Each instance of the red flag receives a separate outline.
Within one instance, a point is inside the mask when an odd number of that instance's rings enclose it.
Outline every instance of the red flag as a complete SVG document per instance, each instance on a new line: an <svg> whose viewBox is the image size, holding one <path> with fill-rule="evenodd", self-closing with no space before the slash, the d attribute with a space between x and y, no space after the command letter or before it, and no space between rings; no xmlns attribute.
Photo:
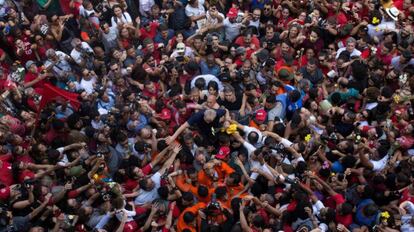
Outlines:
<svg viewBox="0 0 414 232"><path fill-rule="evenodd" d="M48 83L46 83L43 88L42 92L42 97L38 107L39 111L40 112L46 105L46 104L59 97L68 100L72 107L76 110L80 107L80 103L78 99L79 94L69 92L67 91L54 86Z"/></svg>

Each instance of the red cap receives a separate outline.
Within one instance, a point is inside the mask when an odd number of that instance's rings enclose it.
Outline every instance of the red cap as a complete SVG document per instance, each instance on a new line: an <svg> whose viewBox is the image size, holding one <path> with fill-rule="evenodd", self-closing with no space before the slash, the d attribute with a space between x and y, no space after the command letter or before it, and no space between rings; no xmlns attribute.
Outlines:
<svg viewBox="0 0 414 232"><path fill-rule="evenodd" d="M227 146L222 146L219 150L218 155L217 153L215 157L219 159L225 159L230 153L230 148Z"/></svg>
<svg viewBox="0 0 414 232"><path fill-rule="evenodd" d="M263 109L258 109L260 110L256 111L256 115L255 118L257 122L261 123L265 122L267 116L267 112Z"/></svg>
<svg viewBox="0 0 414 232"><path fill-rule="evenodd" d="M1 189L0 190L0 200L6 201L9 198L10 194L10 187L5 187Z"/></svg>
<svg viewBox="0 0 414 232"><path fill-rule="evenodd" d="M228 14L227 12L227 17L232 18L233 18L237 17L238 13L238 9L234 8L230 8Z"/></svg>
<svg viewBox="0 0 414 232"><path fill-rule="evenodd" d="M160 114L160 118L163 120L170 120L171 118L171 111L167 109L163 109Z"/></svg>

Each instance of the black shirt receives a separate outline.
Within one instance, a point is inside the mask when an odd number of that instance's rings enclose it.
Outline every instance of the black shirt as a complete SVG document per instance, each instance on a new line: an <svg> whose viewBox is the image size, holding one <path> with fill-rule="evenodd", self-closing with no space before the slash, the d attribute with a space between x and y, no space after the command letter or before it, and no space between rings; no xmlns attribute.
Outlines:
<svg viewBox="0 0 414 232"><path fill-rule="evenodd" d="M239 111L241 107L242 103L242 100L243 96L241 94L237 93L236 94L236 101L234 102L230 102L225 99L226 100L223 100L219 99L218 102L221 106L223 106L230 111Z"/></svg>
<svg viewBox="0 0 414 232"><path fill-rule="evenodd" d="M212 134L213 128L219 128L221 127L220 118L225 115L226 111L222 109L218 109L217 111L216 109L217 114L213 122L209 123L205 122L204 118L204 114L205 110L200 111L194 114L189 118L187 122L188 122L190 126L195 126L199 128L200 133L205 134L203 135Z"/></svg>

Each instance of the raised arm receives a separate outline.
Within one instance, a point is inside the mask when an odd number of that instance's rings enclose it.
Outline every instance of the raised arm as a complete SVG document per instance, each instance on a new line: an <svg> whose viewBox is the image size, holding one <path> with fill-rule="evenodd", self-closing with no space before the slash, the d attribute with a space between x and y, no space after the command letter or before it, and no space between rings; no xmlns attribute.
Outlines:
<svg viewBox="0 0 414 232"><path fill-rule="evenodd" d="M180 145L175 145L172 151L172 154L168 159L163 165L161 169L158 171L162 176L168 168L172 165L178 153L179 153L182 148L182 146Z"/></svg>
<svg viewBox="0 0 414 232"><path fill-rule="evenodd" d="M171 137L167 138L166 143L169 144L170 144L177 139L178 136L186 129L190 126L188 122L186 122L180 126L177 130Z"/></svg>
<svg viewBox="0 0 414 232"><path fill-rule="evenodd" d="M328 193L332 196L336 195L338 193L334 191L330 185L329 185L323 180L317 176L311 173L309 173L309 176L319 182Z"/></svg>
<svg viewBox="0 0 414 232"><path fill-rule="evenodd" d="M50 199L52 195L51 193L48 193L45 197L44 201L36 208L29 214L29 220L33 219L34 218L46 207L49 202Z"/></svg>

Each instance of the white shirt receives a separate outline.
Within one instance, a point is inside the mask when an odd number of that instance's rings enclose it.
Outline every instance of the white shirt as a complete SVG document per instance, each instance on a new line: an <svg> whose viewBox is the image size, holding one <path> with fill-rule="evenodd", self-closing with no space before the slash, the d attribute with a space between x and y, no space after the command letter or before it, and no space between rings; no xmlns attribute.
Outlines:
<svg viewBox="0 0 414 232"><path fill-rule="evenodd" d="M139 195L135 198L134 203L136 205L142 205L146 203L150 203L151 202L159 197L157 190L160 187L161 175L159 172L156 172L151 178L151 180L155 183L155 187L151 190L149 191L145 191L141 189Z"/></svg>
<svg viewBox="0 0 414 232"><path fill-rule="evenodd" d="M94 84L96 83L96 79L94 77L89 80L86 80L82 78L81 82L80 83L79 88L85 90L88 94L92 94L94 91Z"/></svg>
<svg viewBox="0 0 414 232"><path fill-rule="evenodd" d="M210 25L218 24L219 22L217 18L213 18L210 14L210 11L207 11L206 16L206 20L207 24L212 24ZM222 13L218 12L218 15L224 20L225 17L224 16Z"/></svg>
<svg viewBox="0 0 414 232"><path fill-rule="evenodd" d="M389 155L384 156L381 160L376 161L372 160L368 160L372 163L373 167L373 171L379 172L383 170L386 166L389 158Z"/></svg>
<svg viewBox="0 0 414 232"><path fill-rule="evenodd" d="M193 50L189 47L186 46L185 48L184 55L185 57L189 57L190 59L194 59L194 55ZM179 56L178 52L175 50L174 50L170 57L173 58L175 58Z"/></svg>
<svg viewBox="0 0 414 232"><path fill-rule="evenodd" d="M395 31L396 27L395 22L393 21L389 21L387 22L383 22L375 26L371 24L368 24L367 26L368 30L367 32L369 36L373 39L375 37L376 37L381 40L385 31Z"/></svg>
<svg viewBox="0 0 414 232"><path fill-rule="evenodd" d="M139 3L139 10L141 14L142 15L147 17L150 16L146 13L151 11L151 7L155 4L154 0L140 0Z"/></svg>
<svg viewBox="0 0 414 232"><path fill-rule="evenodd" d="M118 25L118 23L132 23L132 21L131 17L128 12L124 12L122 13L120 18L115 16L114 15L111 19L111 25L114 26Z"/></svg>
<svg viewBox="0 0 414 232"><path fill-rule="evenodd" d="M66 155L67 154L63 154L64 150L64 147L61 147L56 150L62 155L64 156L62 158L57 164L60 166L66 167L69 163L69 161Z"/></svg>
<svg viewBox="0 0 414 232"><path fill-rule="evenodd" d="M72 58L78 65L81 64L81 63L83 59L81 55L81 52L80 52L75 49L74 48L71 52L70 56L72 57ZM81 45L83 50L87 50L89 52L93 53L93 49L90 47L88 43L84 42L82 42Z"/></svg>
<svg viewBox="0 0 414 232"><path fill-rule="evenodd" d="M71 67L68 61L66 60L70 57L65 53L60 51L56 51L55 53L58 58L57 62L56 62L52 68L52 70L55 76L60 77L64 77L65 74L72 71ZM46 60L45 62L45 66L48 67L53 64L54 63L50 60Z"/></svg>
<svg viewBox="0 0 414 232"><path fill-rule="evenodd" d="M264 142L265 137L263 135L260 130L257 129L253 127L245 126L243 127L243 131L245 135L245 139L247 139L248 135L252 132L256 132L258 135L258 142L256 143L260 144L263 144Z"/></svg>
<svg viewBox="0 0 414 232"><path fill-rule="evenodd" d="M234 40L240 33L241 25L240 23L231 23L227 17L226 19L224 19L223 23L225 30L225 36L226 40L230 41L230 42Z"/></svg>
<svg viewBox="0 0 414 232"><path fill-rule="evenodd" d="M249 27L252 26L253 27L257 27L255 28L259 29L260 20L254 21L252 19L249 23Z"/></svg>
<svg viewBox="0 0 414 232"><path fill-rule="evenodd" d="M355 49L354 49L352 53L351 52L350 57L354 56L358 56L358 57L362 54L359 50ZM341 47L343 48L338 49L336 56L336 59L338 59L338 58L341 53L342 52L346 50L346 47Z"/></svg>
<svg viewBox="0 0 414 232"><path fill-rule="evenodd" d="M207 13L205 11L204 5L203 7L205 1L203 0L198 0L198 6L196 7L194 7L189 4L187 4L185 8L185 12L188 17L197 16Z"/></svg>
<svg viewBox="0 0 414 232"><path fill-rule="evenodd" d="M202 78L205 80L205 88L207 88L208 84L210 81L214 81L218 84L219 90L220 91L224 90L223 89L223 86L221 82L216 76L210 74L207 74L203 75L199 75L193 78L190 85L191 89L195 87L195 83L197 79Z"/></svg>

